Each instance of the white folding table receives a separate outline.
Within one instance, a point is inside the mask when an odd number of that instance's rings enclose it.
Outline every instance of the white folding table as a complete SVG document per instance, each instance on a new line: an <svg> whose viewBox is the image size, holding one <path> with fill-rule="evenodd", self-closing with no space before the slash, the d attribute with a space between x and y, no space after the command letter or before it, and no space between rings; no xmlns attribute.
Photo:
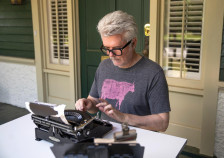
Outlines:
<svg viewBox="0 0 224 158"><path fill-rule="evenodd" d="M53 144L44 140L38 141L35 140L35 130L34 130L36 126L31 118L31 113L24 116L4 124L0 126L0 158L54 158L54 155L50 148ZM145 147L144 154L144 158L173 158L177 157L186 143L186 139L157 132L155 132L138 128L130 127L130 129L136 129L137 133L137 141L140 145ZM113 138L113 133L116 131L121 131L121 125L117 123L113 123L113 130L104 136L104 138Z"/></svg>

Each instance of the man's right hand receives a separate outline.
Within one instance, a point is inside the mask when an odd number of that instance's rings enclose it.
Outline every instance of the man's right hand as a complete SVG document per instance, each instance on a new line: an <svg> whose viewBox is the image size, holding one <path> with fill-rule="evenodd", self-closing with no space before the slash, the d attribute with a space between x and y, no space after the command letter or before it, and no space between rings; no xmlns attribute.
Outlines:
<svg viewBox="0 0 224 158"><path fill-rule="evenodd" d="M85 111L89 110L93 105L91 100L90 99L82 98L78 100L77 100L75 104L76 110Z"/></svg>

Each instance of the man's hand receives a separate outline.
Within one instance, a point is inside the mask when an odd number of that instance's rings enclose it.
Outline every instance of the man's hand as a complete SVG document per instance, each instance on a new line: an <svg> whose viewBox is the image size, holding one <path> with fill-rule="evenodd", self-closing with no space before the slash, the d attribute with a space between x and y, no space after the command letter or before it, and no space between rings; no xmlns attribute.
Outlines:
<svg viewBox="0 0 224 158"><path fill-rule="evenodd" d="M125 122L129 124L130 125L145 129L156 131L164 131L167 129L169 122L169 113L163 113L148 115L144 116L140 116L136 115L123 113L119 111L112 107L112 105L107 103L107 101L103 99L99 99L100 103L96 104L96 107L100 109L99 110L103 112L110 117L118 121L119 122Z"/></svg>
<svg viewBox="0 0 224 158"><path fill-rule="evenodd" d="M114 108L113 108L111 104L107 104L109 103L105 100L100 98L99 101L101 102L97 104L96 107L100 109L99 110L103 112L110 117L120 122L125 122L125 115L126 114L122 113Z"/></svg>
<svg viewBox="0 0 224 158"><path fill-rule="evenodd" d="M75 104L76 110L85 111L86 111L92 107L93 105L92 106L92 101L90 99L82 98L78 100L77 100Z"/></svg>
<svg viewBox="0 0 224 158"><path fill-rule="evenodd" d="M92 97L90 95L86 98L82 98L76 101L75 105L76 109L77 110L84 111L88 111L88 112L93 114L97 112L98 111L98 107L97 109L96 105L99 101L99 99Z"/></svg>

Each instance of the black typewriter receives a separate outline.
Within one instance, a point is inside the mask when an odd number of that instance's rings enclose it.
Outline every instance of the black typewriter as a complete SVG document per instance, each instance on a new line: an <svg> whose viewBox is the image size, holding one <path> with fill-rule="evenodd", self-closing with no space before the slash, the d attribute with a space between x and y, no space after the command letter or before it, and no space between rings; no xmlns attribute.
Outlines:
<svg viewBox="0 0 224 158"><path fill-rule="evenodd" d="M55 143L69 143L92 142L94 138L101 138L113 128L112 124L106 121L104 121L95 117L92 117L86 112L75 110L65 110L65 104L59 105L40 102L26 102L26 106L28 110L32 113L32 119L36 126L35 131L35 136L38 141L42 140L46 140Z"/></svg>

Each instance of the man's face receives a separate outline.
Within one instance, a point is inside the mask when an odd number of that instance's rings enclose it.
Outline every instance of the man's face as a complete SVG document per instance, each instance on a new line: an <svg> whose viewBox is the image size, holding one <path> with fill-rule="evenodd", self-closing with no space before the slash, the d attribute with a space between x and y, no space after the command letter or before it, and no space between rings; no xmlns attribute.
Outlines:
<svg viewBox="0 0 224 158"><path fill-rule="evenodd" d="M115 66L117 66L121 68L128 68L132 64L132 60L134 52L135 51L133 46L132 43L122 50L122 55L120 56L116 56L111 52L110 51L109 56ZM112 36L106 36L108 37L103 36L102 39L104 47L108 49L120 48L124 47L127 43L128 42L122 39L122 35L114 35Z"/></svg>

